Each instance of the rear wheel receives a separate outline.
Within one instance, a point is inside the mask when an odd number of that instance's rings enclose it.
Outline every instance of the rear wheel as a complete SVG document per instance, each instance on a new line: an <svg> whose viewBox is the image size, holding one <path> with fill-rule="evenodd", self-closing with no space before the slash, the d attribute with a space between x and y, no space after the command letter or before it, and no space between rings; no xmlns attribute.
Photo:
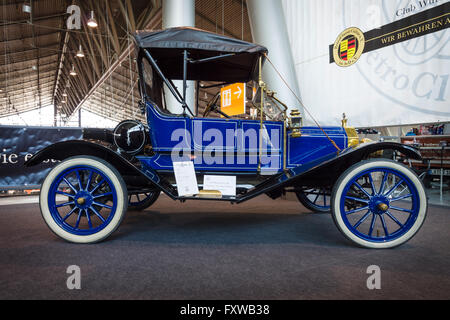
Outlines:
<svg viewBox="0 0 450 320"><path fill-rule="evenodd" d="M40 200L41 212L45 222L56 235L68 241L78 243L91 243L103 240L116 230L122 220L127 209L127 191L124 181L117 170L104 160L95 157L82 156L66 159L49 172L41 187Z"/></svg>
<svg viewBox="0 0 450 320"><path fill-rule="evenodd" d="M331 202L332 214L335 223L344 236L358 245L368 248L391 248L405 243L415 235L423 224L427 210L427 200L423 184L417 175L409 168L396 162L387 160L370 160L358 163L348 169L338 180L333 189Z"/></svg>
<svg viewBox="0 0 450 320"><path fill-rule="evenodd" d="M303 187L295 191L296 195L298 199L306 208L315 212L321 212L325 213L330 211L331 196L331 192L329 188L324 187L318 188L313 188Z"/></svg>
<svg viewBox="0 0 450 320"><path fill-rule="evenodd" d="M158 198L160 194L159 190L158 192L148 192L136 193L132 193L128 195L128 209L138 211L143 210L151 206Z"/></svg>

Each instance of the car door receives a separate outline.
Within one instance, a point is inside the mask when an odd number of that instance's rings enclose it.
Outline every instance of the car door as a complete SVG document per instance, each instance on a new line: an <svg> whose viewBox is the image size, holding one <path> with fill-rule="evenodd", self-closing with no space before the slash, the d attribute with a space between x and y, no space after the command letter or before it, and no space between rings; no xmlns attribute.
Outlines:
<svg viewBox="0 0 450 320"><path fill-rule="evenodd" d="M260 138L260 122L255 120L200 118L195 118L192 122L191 130L192 142L192 149L194 152L194 164L197 169L202 170L223 171L252 172L257 171L259 162ZM266 172L273 171L279 171L282 167L282 148L283 126L282 122L269 122L264 122L263 137L262 141L263 153L261 160L261 169Z"/></svg>

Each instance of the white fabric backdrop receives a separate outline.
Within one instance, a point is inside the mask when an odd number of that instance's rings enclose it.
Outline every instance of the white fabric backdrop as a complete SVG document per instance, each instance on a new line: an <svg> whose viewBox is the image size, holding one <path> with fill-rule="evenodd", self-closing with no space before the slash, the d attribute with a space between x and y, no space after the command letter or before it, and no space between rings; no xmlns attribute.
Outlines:
<svg viewBox="0 0 450 320"><path fill-rule="evenodd" d="M287 27L302 99L305 105L322 125L337 125L345 112L351 126L374 126L425 123L425 122L450 121L450 28L401 43L363 54L358 62L350 67L344 68L329 63L329 45L334 43L338 35L348 27L357 27L365 32L416 13L442 4L450 0L426 0L430 2L425 8L421 8L417 0L282 0ZM408 7L415 4L416 9L408 14L396 15L398 9Z"/></svg>

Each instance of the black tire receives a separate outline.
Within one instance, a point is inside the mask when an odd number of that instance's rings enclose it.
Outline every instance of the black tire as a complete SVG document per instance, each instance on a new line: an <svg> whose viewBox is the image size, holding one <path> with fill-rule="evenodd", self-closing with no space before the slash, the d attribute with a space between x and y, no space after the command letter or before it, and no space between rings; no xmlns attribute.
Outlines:
<svg viewBox="0 0 450 320"><path fill-rule="evenodd" d="M431 182L432 181L432 177L427 174L424 178L423 181L425 188L430 189L432 187Z"/></svg>
<svg viewBox="0 0 450 320"><path fill-rule="evenodd" d="M136 194L129 194L128 197L128 209L131 211L140 211L144 210L154 204L159 197L160 193L159 191L155 192L148 192ZM144 195L145 199L141 200L141 198L136 198L139 197ZM134 202L133 200L139 200Z"/></svg>
<svg viewBox="0 0 450 320"><path fill-rule="evenodd" d="M328 213L331 209L330 204L331 196L331 192L326 188L303 188L295 191L297 198L302 205L306 208L314 212L324 213ZM312 194L315 195L317 194L317 197L308 198L308 196ZM319 198L323 198L320 204L316 202L321 199ZM322 193L325 192L325 194Z"/></svg>

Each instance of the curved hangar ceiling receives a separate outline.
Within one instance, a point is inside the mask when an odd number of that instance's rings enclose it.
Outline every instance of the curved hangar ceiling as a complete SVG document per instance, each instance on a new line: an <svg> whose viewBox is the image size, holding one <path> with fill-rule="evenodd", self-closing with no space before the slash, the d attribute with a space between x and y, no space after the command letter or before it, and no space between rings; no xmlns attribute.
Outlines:
<svg viewBox="0 0 450 320"><path fill-rule="evenodd" d="M118 121L128 118L140 118L136 102L139 98L132 40L127 36L135 30L146 29L160 29L162 20L161 0L20 0L2 0L0 10L0 118L48 106L53 104L57 113L65 120L81 107L104 117ZM246 5L244 0L196 0L196 27L244 40L252 41ZM80 8L80 29L67 29L67 20L74 12L66 13L72 4ZM210 92L202 88L199 109L203 108ZM95 28L87 26L92 13L97 24Z"/></svg>

